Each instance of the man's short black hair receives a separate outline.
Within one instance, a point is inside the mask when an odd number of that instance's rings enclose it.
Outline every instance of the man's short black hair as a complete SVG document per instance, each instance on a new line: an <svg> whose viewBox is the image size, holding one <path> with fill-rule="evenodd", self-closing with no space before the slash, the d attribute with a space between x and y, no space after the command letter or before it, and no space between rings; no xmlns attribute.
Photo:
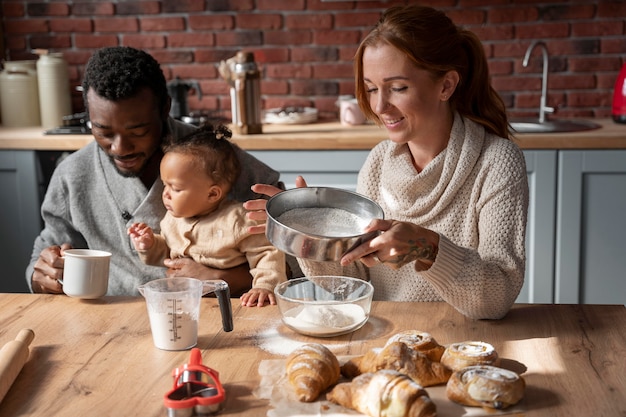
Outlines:
<svg viewBox="0 0 626 417"><path fill-rule="evenodd" d="M159 63L149 54L134 48L121 46L104 48L97 50L87 63L82 84L85 109L88 111L87 91L91 88L100 96L108 100L115 101L132 97L145 87L149 88L156 96L159 109L164 109L168 99L167 84L162 70Z"/></svg>

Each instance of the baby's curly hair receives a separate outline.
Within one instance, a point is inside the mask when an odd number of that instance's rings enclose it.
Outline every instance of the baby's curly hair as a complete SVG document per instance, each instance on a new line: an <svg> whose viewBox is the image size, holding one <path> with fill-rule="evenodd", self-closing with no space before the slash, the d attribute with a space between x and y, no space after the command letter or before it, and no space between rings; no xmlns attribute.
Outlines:
<svg viewBox="0 0 626 417"><path fill-rule="evenodd" d="M240 174L241 168L240 163L235 150L235 145L228 140L232 137L232 132L225 126L220 124L216 126L207 123L195 131L179 139L174 140L163 146L164 153L175 152L193 156L208 176L218 184L224 187L228 193Z"/></svg>
<svg viewBox="0 0 626 417"><path fill-rule="evenodd" d="M88 90L92 89L100 96L111 101L116 101L134 96L143 88L147 87L153 92L157 99L157 104L161 111L167 105L168 95L166 80L160 65L152 56L145 52L134 48L121 46L122 47L107 47L97 50L87 63L82 84L85 109L89 110L87 95Z"/></svg>

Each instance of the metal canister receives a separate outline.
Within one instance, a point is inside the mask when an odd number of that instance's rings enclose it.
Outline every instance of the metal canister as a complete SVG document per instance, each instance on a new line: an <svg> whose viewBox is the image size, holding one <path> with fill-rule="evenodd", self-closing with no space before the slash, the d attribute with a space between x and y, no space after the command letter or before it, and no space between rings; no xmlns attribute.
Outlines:
<svg viewBox="0 0 626 417"><path fill-rule="evenodd" d="M261 106L260 91L260 72L255 62L253 53L240 51L237 55L227 61L228 68L221 73L229 82L230 86L232 121L234 131L241 134L257 134L262 133Z"/></svg>

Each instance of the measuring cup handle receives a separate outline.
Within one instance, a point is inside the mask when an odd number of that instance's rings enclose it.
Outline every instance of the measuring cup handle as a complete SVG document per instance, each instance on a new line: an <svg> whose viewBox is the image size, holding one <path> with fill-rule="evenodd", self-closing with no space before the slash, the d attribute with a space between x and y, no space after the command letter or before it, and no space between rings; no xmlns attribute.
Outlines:
<svg viewBox="0 0 626 417"><path fill-rule="evenodd" d="M233 321L232 308L230 298L230 290L227 284L224 288L216 289L215 293L218 300L219 305L222 318L223 329L226 333L232 331L234 326Z"/></svg>
<svg viewBox="0 0 626 417"><path fill-rule="evenodd" d="M219 305L222 318L223 328L224 332L229 332L233 330L233 323L232 308L230 298L230 290L227 282L222 280L205 280L203 283L203 294L210 292L214 292L218 300Z"/></svg>

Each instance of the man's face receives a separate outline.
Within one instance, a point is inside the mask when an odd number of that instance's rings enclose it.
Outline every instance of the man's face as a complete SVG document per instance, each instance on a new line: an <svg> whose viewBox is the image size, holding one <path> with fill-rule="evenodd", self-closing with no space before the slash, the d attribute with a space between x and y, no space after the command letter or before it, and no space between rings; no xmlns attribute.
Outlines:
<svg viewBox="0 0 626 417"><path fill-rule="evenodd" d="M110 101L99 96L94 90L90 89L87 94L89 114L93 136L98 144L110 158L121 175L132 177L139 176L150 158L161 145L164 133L163 128L165 115L157 105L156 96L146 87L133 97L117 101Z"/></svg>

